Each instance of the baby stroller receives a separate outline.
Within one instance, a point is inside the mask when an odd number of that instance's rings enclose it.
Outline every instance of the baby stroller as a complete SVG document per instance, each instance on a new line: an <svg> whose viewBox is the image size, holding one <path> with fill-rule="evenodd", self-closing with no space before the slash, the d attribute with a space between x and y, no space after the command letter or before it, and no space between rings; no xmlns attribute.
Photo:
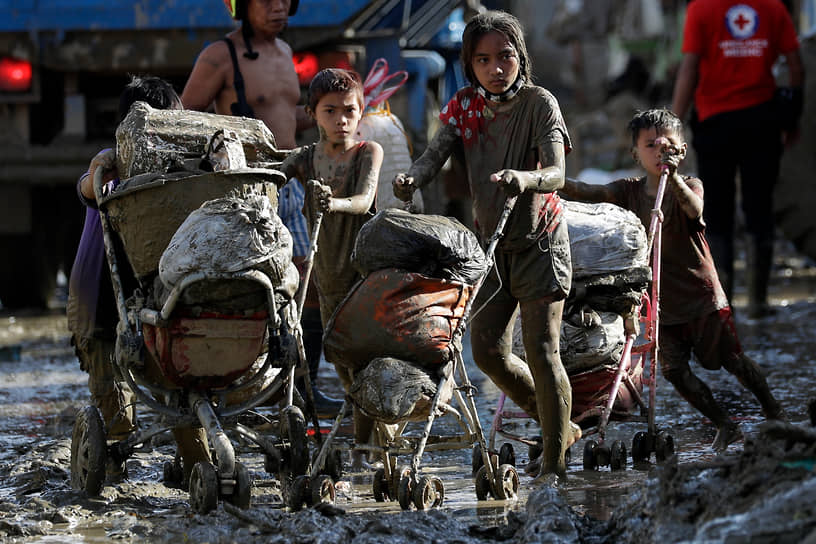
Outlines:
<svg viewBox="0 0 816 544"><path fill-rule="evenodd" d="M484 457L484 468L474 479L477 498L513 499L518 495L519 479L515 467L499 464L497 457L489 455L462 354L461 342L476 294L493 264L493 254L516 199L509 199L484 255L475 236L456 220L437 216L418 216L399 209L384 210L368 222L358 235L352 260L366 276L352 290L328 322L324 339L327 358L354 369L354 382L345 398L375 420L379 444L354 444L349 447L378 454L384 463L373 475L373 496L379 502L396 499L405 511L413 506L420 510L441 506L444 500L444 485L439 477L422 474L420 464L424 452L471 448L475 444ZM314 476L338 447L336 435L342 419L338 416L311 469ZM431 435L433 424L442 415L452 415L462 432L453 436ZM298 486L308 490L308 476L295 481L293 495L298 500L307 495L297 493ZM410 421L424 422L421 433L410 435L404 432ZM411 455L410 464L397 467L399 455ZM422 248L414 252L413 243Z"/></svg>
<svg viewBox="0 0 816 544"><path fill-rule="evenodd" d="M292 300L300 278L291 261L291 237L275 214L277 188L286 178L275 169L241 167L221 171L187 170L139 174L126 178L115 188L103 184L101 168L96 172L94 187L101 218L105 249L119 315L114 366L139 401L160 417L151 427L134 431L127 438L108 444L104 422L95 406L86 406L78 415L73 431L71 450L71 486L96 496L104 485L107 458L121 463L134 453L137 446L170 429L203 427L215 461L196 461L189 475L190 505L199 513L210 512L222 498L243 509L250 506L251 482L247 468L236 460L235 450L224 429L231 429L262 449L267 472L278 471L286 493L288 482L308 469L308 447L305 417L293 403L295 365L304 362L298 317ZM254 263L230 271L214 264L235 254L219 255L210 251L219 238L229 240L229 227L243 221L243 232L265 249ZM279 437L273 440L242 424L237 417L256 407L284 397L285 401L279 417ZM211 141L209 151L219 151L212 143L218 140L222 150L239 141L232 131L218 131ZM179 457L164 466L164 480L181 481ZM120 271L130 265L139 287L126 293ZM130 114L150 118L152 109L136 103ZM219 116L206 115L207 127L217 126ZM192 115L192 112L166 112L162 115ZM175 275L172 283L166 280L167 269Z"/></svg>
<svg viewBox="0 0 816 544"><path fill-rule="evenodd" d="M632 458L634 462L648 461L653 451L659 463L675 453L673 436L656 429L654 408L655 404L658 348L658 325L661 236L660 226L662 219L659 213L653 213L648 238L635 215L608 204L602 204L590 214L600 216L617 231L610 234L635 251L623 266L615 266L598 274L598 252L580 248L583 242L603 246L605 252L610 252L609 240L592 242L591 238L609 238L596 223L583 230L570 222L570 214L579 224L583 203L565 202L571 229L570 235L573 254L574 274L573 287L565 305L561 343L562 359L569 376L573 394L572 421L582 427L584 437L598 434L598 440L586 440L583 450L583 467L588 471L606 465L615 471L627 466L627 448L621 440L615 440L610 446L604 442L609 421L647 421L647 431L635 433L632 442ZM505 409L505 396L501 394L491 428L489 448L495 452L496 434L528 446L530 460L540 456L540 442L523 437L504 427L504 420L529 417L524 412ZM509 441L498 450L499 458L505 462L514 462L516 456ZM514 352L523 356L518 324L514 333ZM659 211L665 187L665 176L661 181L655 208ZM648 401L642 396L644 383L649 389ZM478 467L479 457L474 451L474 467ZM643 374L649 363L648 377ZM645 328L640 336L640 325Z"/></svg>

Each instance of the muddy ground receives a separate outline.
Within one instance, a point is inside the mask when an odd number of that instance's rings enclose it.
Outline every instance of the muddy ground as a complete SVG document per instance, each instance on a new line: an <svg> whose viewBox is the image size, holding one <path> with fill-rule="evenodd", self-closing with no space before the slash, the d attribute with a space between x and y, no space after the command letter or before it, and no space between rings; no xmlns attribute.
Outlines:
<svg viewBox="0 0 816 544"><path fill-rule="evenodd" d="M58 310L50 315L0 315L0 537L5 542L106 542L110 540L164 542L357 542L361 543L444 542L816 542L816 428L811 425L807 405L816 395L816 344L812 326L816 317L816 266L784 249L776 265L772 295L778 313L759 322L740 318L741 292L734 298L744 347L759 363L790 417L790 426L765 425L753 398L725 373L699 370L743 428L745 441L732 445L724 455L716 456L708 449L715 431L662 381L658 380L656 416L659 427L675 437L677 456L663 464L628 465L624 471L582 470L582 441L573 449L567 481L554 488L535 487L522 472L519 500L477 502L470 472L470 450L428 455L423 460L424 471L441 477L447 490L444 506L429 512L402 512L397 504L373 502L370 472L347 474L338 485L337 507L293 513L282 508L279 482L264 470L260 452L238 443L238 458L248 466L253 480L253 506L242 513L221 502L216 512L201 516L190 511L187 493L161 483L163 462L172 459L174 448L166 438L145 445L128 460L129 480L104 487L101 497L90 499L69 488L70 435L76 411L88 402L86 379L69 347L64 318ZM479 406L483 424L488 428L499 393L472 367L471 378L479 388ZM645 430L643 423L614 422L606 440L620 439L629 445L635 432ZM324 366L319 381L329 392L338 385ZM517 465L527 462L527 449L516 443ZM515 423L521 434L536 433L528 421ZM143 424L153 416L143 413Z"/></svg>

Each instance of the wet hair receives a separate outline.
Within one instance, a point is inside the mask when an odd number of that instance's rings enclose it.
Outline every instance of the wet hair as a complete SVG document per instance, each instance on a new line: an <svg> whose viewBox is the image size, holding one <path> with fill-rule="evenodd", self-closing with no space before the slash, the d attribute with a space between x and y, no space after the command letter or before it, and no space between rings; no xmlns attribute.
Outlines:
<svg viewBox="0 0 816 544"><path fill-rule="evenodd" d="M139 76L133 75L120 95L118 113L120 122L126 117L133 103L141 100L156 109L182 109L182 101L170 83L158 77L152 76Z"/></svg>
<svg viewBox="0 0 816 544"><path fill-rule="evenodd" d="M362 110L364 102L364 97L362 81L359 74L351 70L336 68L328 68L320 71L313 79L309 86L307 98L307 106L312 113L314 113L318 103L327 94L336 92L341 93L352 93L357 99Z"/></svg>
<svg viewBox="0 0 816 544"><path fill-rule="evenodd" d="M640 131L646 129L654 128L661 132L667 132L683 137L683 126L682 122L674 113L667 109L650 109L643 111L637 111L629 123L627 129L630 134L632 142L632 146L636 147Z"/></svg>
<svg viewBox="0 0 816 544"><path fill-rule="evenodd" d="M531 81L532 69L532 64L529 56L524 38L524 32L520 22L514 15L501 11L488 11L477 15L468 22L465 28L462 39L461 60L467 79L473 84L479 84L472 68L472 62L476 47L481 37L493 31L498 32L505 36L514 48L519 57L519 75L527 81Z"/></svg>

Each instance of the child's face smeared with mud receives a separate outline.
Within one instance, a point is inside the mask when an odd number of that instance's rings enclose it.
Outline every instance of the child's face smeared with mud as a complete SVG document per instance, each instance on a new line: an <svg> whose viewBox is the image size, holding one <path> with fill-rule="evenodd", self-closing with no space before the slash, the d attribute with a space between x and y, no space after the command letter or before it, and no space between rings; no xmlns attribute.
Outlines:
<svg viewBox="0 0 816 544"><path fill-rule="evenodd" d="M520 65L518 53L508 38L503 33L492 31L480 37L474 50L471 65L473 72L481 85L489 92L493 94L501 94L510 88L516 80L519 74Z"/></svg>

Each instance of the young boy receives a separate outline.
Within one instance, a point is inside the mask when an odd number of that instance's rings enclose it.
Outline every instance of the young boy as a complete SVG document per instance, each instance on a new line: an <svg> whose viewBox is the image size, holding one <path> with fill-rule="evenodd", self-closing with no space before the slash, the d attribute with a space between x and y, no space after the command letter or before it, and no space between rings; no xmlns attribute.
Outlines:
<svg viewBox="0 0 816 544"><path fill-rule="evenodd" d="M134 396L119 376L115 375L113 363L118 316L113 289L105 256L102 228L93 187L94 172L101 167L105 172L104 181L118 184L115 150L106 148L93 158L87 171L78 181L77 190L80 201L86 206L86 218L79 246L69 279L69 291L66 311L73 344L82 369L89 373L89 388L93 402L99 409L107 428L108 440L123 440L135 429ZM121 94L118 113L120 122L127 115L132 104L141 100L158 109L182 109L182 102L170 83L159 78L150 76L141 77L133 76ZM106 471L110 482L126 477L125 465L109 464ZM120 266L119 271L126 290L131 290L137 286L128 266ZM192 441L206 453L200 439L193 436ZM194 436L199 430L179 432L192 432Z"/></svg>
<svg viewBox="0 0 816 544"><path fill-rule="evenodd" d="M383 156L382 147L375 142L356 141L355 136L357 127L362 115L364 100L361 78L354 72L341 69L325 69L316 75L309 87L307 110L318 124L320 138L317 143L298 148L289 155L280 168L289 178L295 177L306 185L308 180L320 180L309 184L304 211L311 230L319 213L323 214L313 269L317 287L321 318L324 326L340 303L360 277L351 264L350 258L356 237L361 227L373 214L378 178ZM355 439L359 444L368 441L373 422L354 409ZM351 386L352 378L348 370L337 366L337 371L346 390ZM364 461L362 452L355 452L353 462L356 468L362 468Z"/></svg>
<svg viewBox="0 0 816 544"><path fill-rule="evenodd" d="M636 213L647 228L650 224L662 167L668 166L669 174L661 211L663 215L659 336L660 340L660 365L664 376L688 402L714 423L718 429L712 447L718 454L742 436L739 428L715 399L707 385L690 371L689 361L692 351L703 368L710 370L724 368L735 376L758 400L766 417L770 419L784 419L784 412L773 396L757 364L743 352L737 336L731 309L719 281L706 237L703 218L703 185L700 179L680 176L676 169L686 153L682 123L673 113L663 108L636 113L628 126L632 139L632 153L635 160L646 172L646 176L635 179L621 179L605 185L593 185L567 180L561 192L565 196L591 202L611 202Z"/></svg>

